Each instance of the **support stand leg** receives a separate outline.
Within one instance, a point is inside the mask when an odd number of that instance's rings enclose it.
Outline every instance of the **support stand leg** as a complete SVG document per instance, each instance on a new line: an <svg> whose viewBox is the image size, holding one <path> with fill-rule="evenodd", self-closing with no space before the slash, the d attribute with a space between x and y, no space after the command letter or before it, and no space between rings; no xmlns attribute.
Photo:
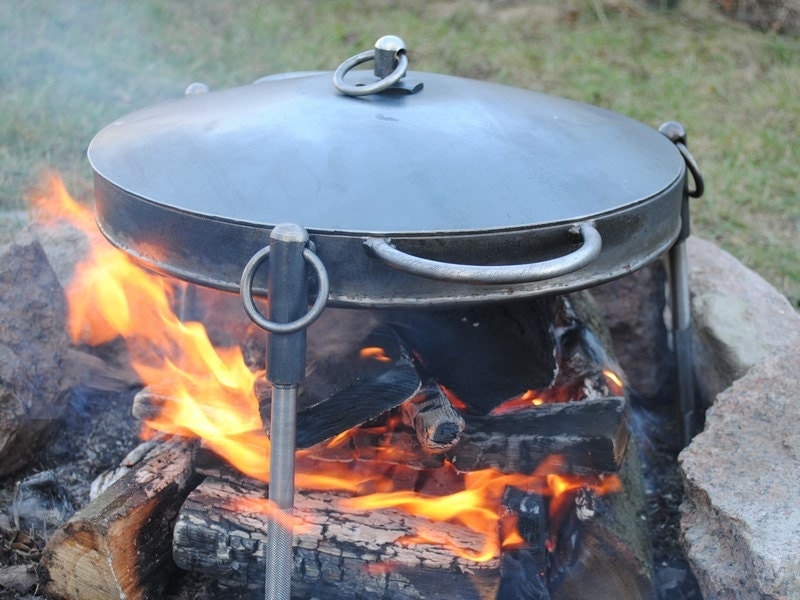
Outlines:
<svg viewBox="0 0 800 600"><path fill-rule="evenodd" d="M328 297L329 285L325 269L318 257L306 247L309 241L308 233L302 227L291 224L281 224L272 229L269 245L255 254L244 268L241 281L241 294L247 314L257 325L269 333L267 351L267 376L273 387L271 410L269 498L276 513L269 518L265 554L265 600L289 600L291 593L291 581L293 558L291 515L293 511L296 437L296 416L298 388L304 377L306 364L306 329L322 312ZM258 268L269 256L270 262L268 282L269 318L265 318L259 311L253 299L253 279ZM317 276L318 296L311 309L307 312L308 295L307 262L313 266Z"/></svg>
<svg viewBox="0 0 800 600"><path fill-rule="evenodd" d="M697 422L696 399L694 389L690 299L685 241L680 239L671 249L668 256L670 275L673 347L676 359L680 411L682 418L682 431L684 446L697 434Z"/></svg>

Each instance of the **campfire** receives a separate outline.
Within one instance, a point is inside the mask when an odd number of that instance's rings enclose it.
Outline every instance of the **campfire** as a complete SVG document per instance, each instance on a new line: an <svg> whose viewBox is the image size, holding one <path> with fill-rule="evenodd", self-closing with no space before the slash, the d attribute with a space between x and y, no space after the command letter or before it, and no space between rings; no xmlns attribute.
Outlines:
<svg viewBox="0 0 800 600"><path fill-rule="evenodd" d="M597 513L623 486L617 473L628 461L627 403L620 373L609 350L578 312L579 298L564 297L464 311L375 311L369 315L333 310L309 330L309 373L298 413L297 507L291 518L295 536L295 593L325 592L327 597L347 597L354 584L381 597L406 597L413 589L430 594L435 577L447 577L456 590L502 589L502 597L515 597L517 587L535 586L541 599L566 576L584 549L576 539L590 530L595 543L622 548L632 543ZM258 589L263 583L264 538L268 519L276 514L266 496L270 443L262 415L269 415L270 387L261 368L263 337L235 310L223 311L228 296L195 290L193 299L185 284L142 269L99 235L90 211L72 200L56 178L37 205L42 221L67 220L91 241L89 256L78 267L67 291L69 335L75 344L101 345L122 337L142 386L132 405L151 453L133 476L163 496L145 514L177 511L171 544L178 567L214 575L225 588ZM48 561L52 594L67 596L58 585L77 585L75 573L61 570L88 551L69 527L49 545ZM138 575L113 571L109 575L125 591L151 586ZM135 510L118 527L131 528L123 545L134 541L148 525ZM201 320L189 320L180 313L206 315L224 344L215 343ZM626 554L634 573L625 584L643 586L635 554ZM443 369L465 354L466 372ZM484 375L501 370L503 380L487 384ZM157 468L167 463L181 466L158 473ZM515 354L494 354L501 346ZM525 327L522 337L510 330Z"/></svg>
<svg viewBox="0 0 800 600"><path fill-rule="evenodd" d="M668 121L658 130L601 109L516 88L409 70L404 40L384 35L372 49L345 60L333 74L301 73L262 78L251 85L218 92L192 85L183 100L141 110L106 126L92 141L87 154L95 174L94 215L74 202L56 179L38 206L42 221L66 221L84 233L91 249L66 287L71 344L92 349L123 340L135 380L132 414L141 424L142 445L124 462L124 469L96 485L99 495L52 536L40 562L52 597L154 597L162 594L172 567L211 578L216 589L251 594L263 589L267 598L504 598L649 597L653 589L652 553L642 519L643 475L631 436L631 392L615 359L610 333L588 288L622 277L668 255L676 365L684 439L696 428L685 241L689 234L688 199L702 194L702 179L680 124ZM373 75L353 68L374 61Z"/></svg>

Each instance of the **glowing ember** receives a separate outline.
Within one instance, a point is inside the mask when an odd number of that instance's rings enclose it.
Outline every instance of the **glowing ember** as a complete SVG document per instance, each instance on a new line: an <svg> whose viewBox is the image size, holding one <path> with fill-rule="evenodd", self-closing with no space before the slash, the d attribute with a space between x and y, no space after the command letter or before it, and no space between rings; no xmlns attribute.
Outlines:
<svg viewBox="0 0 800 600"><path fill-rule="evenodd" d="M121 336L125 340L133 366L145 386L156 386L168 401L158 415L145 423L145 436L154 430L180 436L197 437L244 474L267 482L269 473L269 441L263 431L254 385L257 375L247 367L239 347L215 348L201 323L180 321L173 310L175 291L181 285L137 267L125 254L110 246L99 233L89 210L72 200L57 177L50 178L48 192L34 200L39 220L45 222L66 221L84 232L91 244L91 253L78 268L67 292L69 307L69 333L75 343L102 344ZM515 528L515 518L500 506L507 486L549 496L551 513L570 503L578 489L588 488L599 494L619 490L617 477L581 478L552 475L560 470L557 456L531 475L505 474L491 469L467 474L457 473L451 464L435 472L439 482L447 482L452 493L436 495L400 488L395 476L399 465L388 468L383 461L403 462L400 450L388 444L375 449L374 461L353 455L347 462L326 461L323 466L308 452L298 452L296 485L301 488L361 494L342 501L351 510L375 510L393 508L426 517L429 521L454 523L475 531L486 541L479 550L462 548L435 526L400 541L443 544L460 556L477 562L497 558L502 548L515 548L524 542ZM502 406L511 411L555 400L545 392L530 391ZM370 347L362 349L361 358L383 362L391 361L382 348ZM242 510L274 513L267 501L241 500ZM350 435L347 431L323 444L326 449L346 448ZM619 394L623 384L613 372L605 372L610 388ZM465 406L449 390L443 390L456 408ZM400 418L387 425L387 438Z"/></svg>
<svg viewBox="0 0 800 600"><path fill-rule="evenodd" d="M624 389L624 384L621 378L613 371L609 369L605 369L603 372L607 382L610 390L612 394L618 395L622 393Z"/></svg>
<svg viewBox="0 0 800 600"><path fill-rule="evenodd" d="M495 416L518 412L545 404L561 403L579 400L583 400L584 391L581 386L558 386L540 390L528 390L522 394L503 403L493 409L490 414ZM624 390L624 384L620 376L607 367L602 372L610 395L621 395Z"/></svg>
<svg viewBox="0 0 800 600"><path fill-rule="evenodd" d="M367 359L371 359L387 363L392 361L391 357L387 356L384 349L379 347L368 347L361 349L359 353L361 358Z"/></svg>

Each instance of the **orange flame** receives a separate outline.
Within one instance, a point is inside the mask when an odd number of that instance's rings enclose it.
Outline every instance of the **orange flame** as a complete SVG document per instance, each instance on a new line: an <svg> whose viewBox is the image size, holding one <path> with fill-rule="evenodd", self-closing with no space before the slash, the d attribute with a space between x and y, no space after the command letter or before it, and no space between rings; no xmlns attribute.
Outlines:
<svg viewBox="0 0 800 600"><path fill-rule="evenodd" d="M77 267L66 293L69 307L68 330L74 343L102 344L122 335L131 357L131 365L145 385L158 384L174 401L167 403L159 416L146 422L146 426L159 431L180 435L190 434L203 438L209 446L244 473L262 479L268 478L268 440L263 432L253 387L256 375L247 368L239 348L218 349L213 346L203 326L197 322L182 323L173 310L175 288L168 279L150 274L134 264L127 256L107 243L96 228L91 212L70 197L59 178L52 176L48 182L49 191L33 200L39 220L47 222L64 221L83 231L90 240L90 254Z"/></svg>
<svg viewBox="0 0 800 600"><path fill-rule="evenodd" d="M215 348L201 323L180 321L173 310L176 284L137 267L125 254L110 246L97 230L91 212L71 198L58 177L50 177L47 191L34 200L40 222L67 222L84 232L91 244L90 254L77 269L67 293L69 305L69 334L75 343L101 344L123 336L136 372L146 386L157 386L167 399L158 415L146 421L146 428L176 435L201 437L207 445L246 475L266 481L269 475L269 444L260 419L258 401L253 391L256 375L248 369L239 348ZM619 488L615 476L594 483L550 474L560 470L556 456L532 475L506 474L491 469L459 475L452 466L436 472L456 489L453 493L437 496L400 488L382 461L393 456L402 465L402 452L388 444L374 449L371 460L353 454L348 462L325 461L324 468L306 452L298 452L296 487L328 491L338 490L361 495L342 501L354 510L398 509L417 514L435 523L454 523L471 529L483 540L479 547L465 548L439 528L419 532L412 540L447 545L454 553L473 561L486 561L498 556L501 548L515 547L523 542L500 502L507 485L553 497L551 507L580 487L589 487L602 494ZM241 509L274 512L267 502L242 500ZM362 357L379 361L390 360L380 348L364 348ZM325 448L337 450L347 445L350 434L343 434L326 443ZM546 401L531 391L519 397L528 406ZM456 407L460 404L454 394L444 391ZM613 373L605 376L615 383Z"/></svg>

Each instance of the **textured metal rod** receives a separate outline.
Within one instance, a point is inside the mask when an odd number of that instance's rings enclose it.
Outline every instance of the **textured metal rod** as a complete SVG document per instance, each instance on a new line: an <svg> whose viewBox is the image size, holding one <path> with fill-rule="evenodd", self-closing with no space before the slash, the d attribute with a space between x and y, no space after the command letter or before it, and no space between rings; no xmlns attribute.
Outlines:
<svg viewBox="0 0 800 600"><path fill-rule="evenodd" d="M284 515L274 514L269 518L265 554L265 600L289 600L291 595L291 580L293 556L291 514L293 509L294 489L296 433L296 413L298 386L303 379L305 371L306 331L302 329L291 333L270 333L268 337L268 353L267 375L273 387L271 408L269 497L273 507ZM301 227L290 223L275 226L270 236L270 266L268 284L270 320L277 323L289 323L303 316L306 310L308 295L304 250L308 241L308 233Z"/></svg>
<svg viewBox="0 0 800 600"><path fill-rule="evenodd" d="M293 554L292 545L293 534L290 523L293 508L294 490L296 423L297 385L286 386L276 385L272 389L271 426L270 476L269 498L274 504L287 518L282 520L276 516L269 519L268 524L265 559L265 600L289 600L291 592L291 579Z"/></svg>

